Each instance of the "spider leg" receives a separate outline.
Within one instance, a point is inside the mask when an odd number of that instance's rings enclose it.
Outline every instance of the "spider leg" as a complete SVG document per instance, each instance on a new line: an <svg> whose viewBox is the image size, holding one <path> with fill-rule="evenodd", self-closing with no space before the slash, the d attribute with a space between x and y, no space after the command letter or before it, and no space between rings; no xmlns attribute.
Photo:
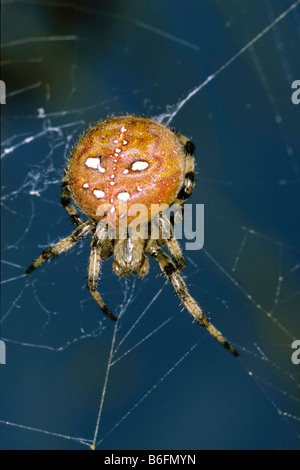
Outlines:
<svg viewBox="0 0 300 470"><path fill-rule="evenodd" d="M204 326L209 333L228 350L235 356L238 356L238 352L233 347L223 336L222 333L215 328L189 293L186 285L179 273L176 267L167 254L160 249L155 241L151 240L147 248L147 250L150 254L158 263L162 272L163 272L167 279L171 281L176 293L187 309L190 313L201 326Z"/></svg>
<svg viewBox="0 0 300 470"><path fill-rule="evenodd" d="M173 233L172 227L171 223L166 216L162 215L159 218L159 224L161 231L162 240L159 240L159 245L161 242L165 242L174 260L175 265L179 272L184 268L186 263L184 258L180 247Z"/></svg>
<svg viewBox="0 0 300 470"><path fill-rule="evenodd" d="M185 158L185 179L182 187L172 205L179 205L182 209L181 218L183 215L185 201L190 197L193 191L195 183L194 168L194 155L195 147L192 141L191 141L186 137L174 130L173 131L184 146ZM176 266L179 271L183 269L186 263L178 243L173 233L172 226L174 226L176 216L172 215L169 221L163 214L159 219L160 229L169 235L159 240L159 244L162 245L166 243L173 258Z"/></svg>
<svg viewBox="0 0 300 470"><path fill-rule="evenodd" d="M142 261L140 265L140 266L137 267L136 272L139 277L143 277L147 275L149 270L149 260L147 256L145 256Z"/></svg>
<svg viewBox="0 0 300 470"><path fill-rule="evenodd" d="M101 253L101 248L102 240L98 238L97 234L95 233L92 238L90 259L89 263L88 276L88 288L92 296L102 310L108 317L114 321L118 318L110 312L103 300L100 294L97 290L99 271L100 273Z"/></svg>
<svg viewBox="0 0 300 470"><path fill-rule="evenodd" d="M195 147L192 141L185 137L181 134L175 131L173 131L177 136L183 145L185 154L185 177L184 184L178 194L176 200L175 198L174 204L183 204L191 195L193 191L195 183L194 166L194 155Z"/></svg>
<svg viewBox="0 0 300 470"><path fill-rule="evenodd" d="M73 247L77 242L90 232L94 225L91 221L87 221L80 224L71 235L65 238L54 245L44 250L37 260L26 270L26 274L30 274L33 270L42 265L45 261L50 259Z"/></svg>
<svg viewBox="0 0 300 470"><path fill-rule="evenodd" d="M79 226L82 222L82 221L74 205L72 204L71 199L71 192L69 186L69 178L67 172L65 172L65 173L62 180L62 184L61 203L62 205L68 213L70 217L72 222L77 226Z"/></svg>

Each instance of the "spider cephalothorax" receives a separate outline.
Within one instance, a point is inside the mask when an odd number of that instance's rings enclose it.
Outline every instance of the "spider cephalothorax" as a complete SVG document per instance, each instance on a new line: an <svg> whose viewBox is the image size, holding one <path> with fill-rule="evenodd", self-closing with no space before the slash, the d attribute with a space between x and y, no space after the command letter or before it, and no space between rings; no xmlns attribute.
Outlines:
<svg viewBox="0 0 300 470"><path fill-rule="evenodd" d="M91 231L92 237L88 276L88 287L93 297L107 316L114 320L117 319L106 306L97 288L101 260L114 256L113 269L118 276L128 276L132 274L143 276L147 274L149 267L148 255L152 256L158 263L161 270L172 283L176 293L191 315L216 339L236 356L236 351L210 322L196 302L190 295L180 273L185 263L180 247L172 232L172 219L168 219L161 210L162 205L168 207L176 205L182 206L194 189L194 145L189 139L152 119L134 116L122 116L106 120L89 129L78 142L74 148L62 182L62 204L77 227L71 235L43 251L39 258L26 270L28 274L47 260L67 250ZM90 218L86 221L82 221L71 199ZM152 223L155 219L159 229L158 236L152 237ZM165 245L168 247L171 257L160 248ZM139 224L139 230L133 231Z"/></svg>

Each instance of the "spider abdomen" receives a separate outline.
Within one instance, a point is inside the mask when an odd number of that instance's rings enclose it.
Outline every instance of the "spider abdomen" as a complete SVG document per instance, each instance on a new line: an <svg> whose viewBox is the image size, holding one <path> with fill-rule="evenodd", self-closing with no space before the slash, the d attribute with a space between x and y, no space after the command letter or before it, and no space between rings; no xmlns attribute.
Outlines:
<svg viewBox="0 0 300 470"><path fill-rule="evenodd" d="M183 184L185 175L185 157L183 145L175 133L165 126L154 120L135 116L125 116L109 119L98 124L92 128L79 140L72 153L68 169L70 189L73 197L80 208L94 220L99 221L106 217L106 222L111 225L118 224L120 213L120 207L126 203L127 215L127 225L137 217L149 220L158 212L156 206L164 204L171 205Z"/></svg>

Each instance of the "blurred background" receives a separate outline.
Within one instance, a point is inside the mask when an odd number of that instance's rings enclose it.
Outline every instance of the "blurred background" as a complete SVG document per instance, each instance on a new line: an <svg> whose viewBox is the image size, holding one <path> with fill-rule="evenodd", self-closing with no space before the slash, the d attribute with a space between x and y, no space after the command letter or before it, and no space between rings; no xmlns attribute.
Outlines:
<svg viewBox="0 0 300 470"><path fill-rule="evenodd" d="M97 449L300 449L299 367L291 362L293 339L300 339L299 312L300 237L299 210L300 194L299 131L300 106L291 102L293 80L300 80L300 5L290 0L216 0L88 1L23 1L2 2L2 76L7 88L7 102L2 107L2 256L1 337L6 342L7 364L1 366L1 412L0 433L2 449L85 449L93 440L112 339L116 339L97 439ZM99 310L86 289L89 242L87 238L71 250L27 277L23 273L44 247L70 234L73 227L60 203L61 178L71 150L87 127L108 116L128 114L156 117L191 138L196 146L196 188L189 202L205 204L205 242L203 250L184 252L188 263L183 273L191 293L214 323L241 353L239 360L232 357L191 320L153 262L145 280L116 278L111 269L111 259L103 263L100 291L111 310L122 317L116 328ZM293 5L293 9L279 21L280 15ZM199 86L200 90L187 100L190 92Z"/></svg>

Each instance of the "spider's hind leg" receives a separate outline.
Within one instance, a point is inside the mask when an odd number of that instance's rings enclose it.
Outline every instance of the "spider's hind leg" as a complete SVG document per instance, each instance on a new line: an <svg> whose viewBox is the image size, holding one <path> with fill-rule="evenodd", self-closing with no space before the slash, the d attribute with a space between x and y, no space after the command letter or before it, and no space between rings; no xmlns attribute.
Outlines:
<svg viewBox="0 0 300 470"><path fill-rule="evenodd" d="M191 195L193 191L195 183L194 164L195 159L194 157L195 147L192 141L175 130L173 128L172 130L180 141L182 143L185 155L185 176L183 185L172 204L171 208L177 206L181 209L180 218L182 220L184 207L183 206L185 202ZM167 245L178 271L182 270L186 264L180 247L173 233L172 226L174 226L175 219L179 216L175 214L169 219L163 215L160 215L159 220L160 228L162 235L158 242L159 246ZM164 232L169 233L169 236L164 236Z"/></svg>
<svg viewBox="0 0 300 470"><path fill-rule="evenodd" d="M195 161L194 157L195 147L192 141L187 138L181 134L173 130L183 145L185 156L185 177L183 186L179 192L173 204L183 204L191 195L193 191L195 185L194 162Z"/></svg>
<svg viewBox="0 0 300 470"><path fill-rule="evenodd" d="M82 221L75 207L71 201L71 193L69 185L69 179L67 171L66 170L62 180L62 184L61 203L62 205L68 213L72 222L77 226L79 226L82 222Z"/></svg>

